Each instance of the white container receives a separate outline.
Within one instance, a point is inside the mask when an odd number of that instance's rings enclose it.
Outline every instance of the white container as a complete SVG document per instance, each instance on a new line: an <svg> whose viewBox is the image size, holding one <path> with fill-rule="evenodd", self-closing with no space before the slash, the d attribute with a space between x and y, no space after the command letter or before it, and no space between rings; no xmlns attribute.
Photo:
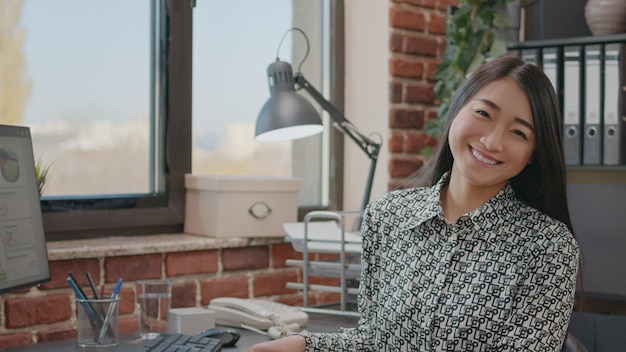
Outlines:
<svg viewBox="0 0 626 352"><path fill-rule="evenodd" d="M194 335L204 331L215 327L215 311L200 307L190 307L186 308L174 308L169 310L169 316L168 333L178 333L190 335Z"/></svg>
<svg viewBox="0 0 626 352"><path fill-rule="evenodd" d="M282 237L286 235L283 228L283 223L297 221L297 197L300 183L300 179L263 176L226 176L185 174L186 204L184 229L185 233L218 237Z"/></svg>

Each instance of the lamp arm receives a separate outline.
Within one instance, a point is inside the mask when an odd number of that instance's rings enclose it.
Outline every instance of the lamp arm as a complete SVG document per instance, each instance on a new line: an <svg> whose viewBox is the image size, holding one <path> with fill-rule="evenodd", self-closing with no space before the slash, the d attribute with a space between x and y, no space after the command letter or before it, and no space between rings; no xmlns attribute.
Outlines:
<svg viewBox="0 0 626 352"><path fill-rule="evenodd" d="M370 159L376 159L380 149L381 143L374 141L357 131L353 124L333 105L320 94L304 77L301 73L297 73L294 78L295 84L299 87L303 88L322 108L327 111L334 122L335 127L348 136L367 154Z"/></svg>
<svg viewBox="0 0 626 352"><path fill-rule="evenodd" d="M294 77L296 86L303 88L323 109L327 111L335 123L334 125L343 133L349 136L360 148L368 156L371 161L365 188L361 209L363 211L369 202L378 155L381 147L381 143L374 141L360 133L356 129L338 109L326 99L306 80L302 74L298 72Z"/></svg>

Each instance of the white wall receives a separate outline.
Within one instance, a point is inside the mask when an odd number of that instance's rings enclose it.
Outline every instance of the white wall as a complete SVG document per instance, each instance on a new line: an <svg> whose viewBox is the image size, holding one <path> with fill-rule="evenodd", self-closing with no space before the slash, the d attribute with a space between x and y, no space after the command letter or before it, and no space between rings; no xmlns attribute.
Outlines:
<svg viewBox="0 0 626 352"><path fill-rule="evenodd" d="M380 152L370 199L375 199L386 192L389 178L387 165L389 158L387 142L388 137L389 85L388 63L389 59L389 2L384 0L365 1L359 0L345 0L345 37L346 50L345 115L354 125L358 131L365 135L377 132L382 137L383 145ZM344 187L344 210L356 210L360 208L370 165L369 159L353 141L346 137L345 144Z"/></svg>

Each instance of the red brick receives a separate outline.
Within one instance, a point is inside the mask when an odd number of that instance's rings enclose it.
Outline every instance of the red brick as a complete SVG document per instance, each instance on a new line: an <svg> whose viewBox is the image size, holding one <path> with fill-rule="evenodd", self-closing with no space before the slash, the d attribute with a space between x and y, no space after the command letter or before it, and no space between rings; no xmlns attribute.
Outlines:
<svg viewBox="0 0 626 352"><path fill-rule="evenodd" d="M440 61L441 60L426 60L425 63L425 73L426 71L425 77L430 81L434 81L434 76L436 72L437 66Z"/></svg>
<svg viewBox="0 0 626 352"><path fill-rule="evenodd" d="M121 315L134 313L135 309L135 297L136 295L134 289L128 288L123 288L120 292L119 310L119 314Z"/></svg>
<svg viewBox="0 0 626 352"><path fill-rule="evenodd" d="M448 6L458 6L460 1L461 0L439 0L437 3L437 8L439 9L446 10ZM433 0L429 0L431 1Z"/></svg>
<svg viewBox="0 0 626 352"><path fill-rule="evenodd" d="M138 331L138 320L137 316L134 316L129 318L125 317L124 318L120 318L118 324L118 331L121 335L121 333Z"/></svg>
<svg viewBox="0 0 626 352"><path fill-rule="evenodd" d="M70 299L68 295L55 295L53 296L40 297L32 299L20 299L22 298L8 299L5 302L5 307L4 311L6 320L5 324L7 328L16 328L63 321L68 320L71 316L72 312Z"/></svg>
<svg viewBox="0 0 626 352"><path fill-rule="evenodd" d="M172 308L191 307L196 307L196 300L197 286L194 281L188 281L186 282L174 283L172 286L172 293L171 306Z"/></svg>
<svg viewBox="0 0 626 352"><path fill-rule="evenodd" d="M433 13L430 15L430 19L428 25L428 29L429 33L434 34L445 35L447 31L447 17L444 15L438 15Z"/></svg>
<svg viewBox="0 0 626 352"><path fill-rule="evenodd" d="M407 135L406 147L405 151L408 153L418 153L427 145L428 141L428 137L422 132L409 132Z"/></svg>
<svg viewBox="0 0 626 352"><path fill-rule="evenodd" d="M291 271L289 272L281 272L255 275L253 278L253 288L254 296L266 296L280 294L286 294L295 292L294 290L286 288L286 282L297 282L298 278L295 271Z"/></svg>
<svg viewBox="0 0 626 352"><path fill-rule="evenodd" d="M423 160L418 158L396 158L389 161L389 173L391 177L407 177L411 175L416 171L423 166Z"/></svg>
<svg viewBox="0 0 626 352"><path fill-rule="evenodd" d="M208 305L213 298L220 297L236 297L247 298L249 297L248 282L248 278L244 276L238 276L234 277L222 278L204 281L200 281L201 295L201 305Z"/></svg>
<svg viewBox="0 0 626 352"><path fill-rule="evenodd" d="M424 66L422 62L412 59L395 58L390 60L390 65L389 69L392 76L400 77L415 78L422 78L424 70Z"/></svg>
<svg viewBox="0 0 626 352"><path fill-rule="evenodd" d="M424 112L420 110L402 109L393 109L390 114L390 122L389 127L393 129L421 129L424 125Z"/></svg>
<svg viewBox="0 0 626 352"><path fill-rule="evenodd" d="M403 85L400 83L395 82L391 82L390 85L390 102L393 103L398 103L402 102L403 96Z"/></svg>
<svg viewBox="0 0 626 352"><path fill-rule="evenodd" d="M432 56L436 56L438 47L438 43L436 39L414 36L407 36L405 39L405 53L413 55Z"/></svg>
<svg viewBox="0 0 626 352"><path fill-rule="evenodd" d="M390 24L393 28L397 28L414 30L423 31L425 27L425 21L423 13L418 12L407 9L402 8L392 7L390 10Z"/></svg>
<svg viewBox="0 0 626 352"><path fill-rule="evenodd" d="M34 344L33 336L29 333L16 333L14 334L0 335L0 345L3 348L7 348L21 346L30 345Z"/></svg>
<svg viewBox="0 0 626 352"><path fill-rule="evenodd" d="M77 280L79 285L83 287L88 287L88 282L85 273L89 272L93 279L96 285L99 284L100 273L98 259L78 259L76 260L52 261L50 263L51 281L45 283L40 286L41 289L49 289L69 287L67 280L68 275L71 271Z"/></svg>
<svg viewBox="0 0 626 352"><path fill-rule="evenodd" d="M303 306L303 296L298 294L299 295L283 296L279 297L276 301L280 303L286 304L292 306Z"/></svg>
<svg viewBox="0 0 626 352"><path fill-rule="evenodd" d="M6 321L5 323L7 328L17 328L34 325L37 319L36 315L37 313L36 306L32 302L32 300L20 299L7 299L5 302L4 312Z"/></svg>
<svg viewBox="0 0 626 352"><path fill-rule="evenodd" d="M400 53L404 51L404 35L399 33L394 33L391 35L390 44L390 51L393 52Z"/></svg>
<svg viewBox="0 0 626 352"><path fill-rule="evenodd" d="M316 304L328 304L338 302L340 302L341 298L340 293L323 292L318 295Z"/></svg>
<svg viewBox="0 0 626 352"><path fill-rule="evenodd" d="M404 148L404 133L393 131L395 132L392 132L388 142L388 147L390 152L395 153L399 153L403 152Z"/></svg>
<svg viewBox="0 0 626 352"><path fill-rule="evenodd" d="M162 269L162 254L151 254L149 255L115 257L109 257L105 259L104 268L105 266L105 281L109 283L116 283L121 276L125 282L128 282L143 279L153 279L162 277L161 269Z"/></svg>
<svg viewBox="0 0 626 352"><path fill-rule="evenodd" d="M53 329L42 330L37 333L39 342L47 342L64 340L73 339L77 339L77 332L76 328L57 328Z"/></svg>
<svg viewBox="0 0 626 352"><path fill-rule="evenodd" d="M269 268L269 246L258 246L256 247L232 248L223 250L222 257L223 271L247 270Z"/></svg>
<svg viewBox="0 0 626 352"><path fill-rule="evenodd" d="M421 84L419 85L413 85L407 86L406 98L406 102L410 104L419 103L434 104L435 100L435 94L433 89L433 85L427 84Z"/></svg>
<svg viewBox="0 0 626 352"><path fill-rule="evenodd" d="M430 8L434 8L437 3L441 1L439 0L421 0L421 4L425 6L426 7Z"/></svg>
<svg viewBox="0 0 626 352"><path fill-rule="evenodd" d="M334 286L340 286L340 280L337 278L322 277L316 276L309 276L309 284L323 285Z"/></svg>
<svg viewBox="0 0 626 352"><path fill-rule="evenodd" d="M416 5L421 5L426 1L424 0L391 0L394 2L398 3L402 3ZM435 0L430 0L433 1Z"/></svg>
<svg viewBox="0 0 626 352"><path fill-rule="evenodd" d="M277 244L272 246L272 268L281 268L286 266L285 263L287 259L302 259L303 257L302 253L295 251L292 244L288 243L284 244Z"/></svg>
<svg viewBox="0 0 626 352"><path fill-rule="evenodd" d="M166 272L168 277L174 276L204 273L213 273L218 271L218 251L214 250L207 251L181 252L166 254L165 263Z"/></svg>
<svg viewBox="0 0 626 352"><path fill-rule="evenodd" d="M70 297L66 295L55 295L53 296L41 297L34 300L37 308L37 324L49 324L51 323L65 321L71 318L72 314Z"/></svg>
<svg viewBox="0 0 626 352"><path fill-rule="evenodd" d="M318 253L315 259L316 260L327 261L335 259L337 259L340 257L339 254L335 253Z"/></svg>

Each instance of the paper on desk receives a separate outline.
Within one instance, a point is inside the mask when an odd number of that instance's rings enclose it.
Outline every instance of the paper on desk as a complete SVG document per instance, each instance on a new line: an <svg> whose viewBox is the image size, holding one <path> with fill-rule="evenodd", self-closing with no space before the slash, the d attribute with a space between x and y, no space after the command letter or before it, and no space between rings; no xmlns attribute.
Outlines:
<svg viewBox="0 0 626 352"><path fill-rule="evenodd" d="M326 252L339 253L341 250L341 230L336 221L317 221L315 222L309 222L307 236L308 240L308 252ZM302 221L297 223L284 223L283 227L288 235L288 238L292 243L295 250L300 251L304 251L305 225ZM344 233L345 243L345 252L361 252L361 248L362 239L359 232L351 232L347 231Z"/></svg>

